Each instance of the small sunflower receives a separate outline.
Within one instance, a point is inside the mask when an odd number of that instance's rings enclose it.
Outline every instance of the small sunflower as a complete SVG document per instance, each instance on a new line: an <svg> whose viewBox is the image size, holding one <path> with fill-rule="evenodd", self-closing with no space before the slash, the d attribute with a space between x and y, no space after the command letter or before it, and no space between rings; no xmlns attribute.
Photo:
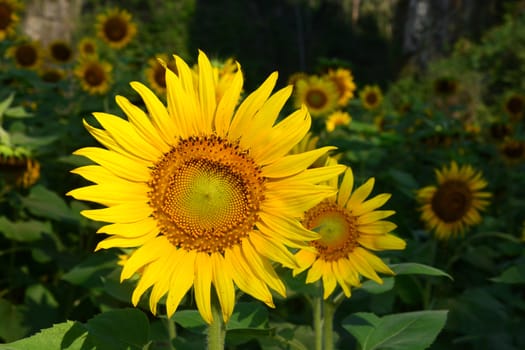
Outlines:
<svg viewBox="0 0 525 350"><path fill-rule="evenodd" d="M97 16L96 28L99 37L112 48L119 49L125 47L135 37L137 30L136 25L132 20L132 16L128 11L116 8L114 8Z"/></svg>
<svg viewBox="0 0 525 350"><path fill-rule="evenodd" d="M21 188L28 188L37 182L40 177L40 163L28 154L16 155L6 155L0 153L0 178L5 181L5 185Z"/></svg>
<svg viewBox="0 0 525 350"><path fill-rule="evenodd" d="M165 75L166 67L171 70L175 73L177 73L176 65L174 60L169 60L168 55L164 54L159 54L155 57L148 60L148 65L145 72L148 82L152 89L158 94L164 96L166 93L166 84Z"/></svg>
<svg viewBox="0 0 525 350"><path fill-rule="evenodd" d="M500 141L505 139L505 138L513 133L512 127L510 124L503 121L495 121L490 124L489 128L489 132L490 136L493 140Z"/></svg>
<svg viewBox="0 0 525 350"><path fill-rule="evenodd" d="M382 104L383 96L380 88L376 85L371 86L367 84L361 91L359 96L362 104L365 109L370 110L374 110L378 108Z"/></svg>
<svg viewBox="0 0 525 350"><path fill-rule="evenodd" d="M327 114L329 113L337 107L337 103L339 96L336 85L330 80L316 76L310 76L306 79L302 79L298 80L295 86L296 88L294 102L295 107L298 108L304 104L308 109L311 115L315 117Z"/></svg>
<svg viewBox="0 0 525 350"><path fill-rule="evenodd" d="M346 106L349 100L354 97L354 92L356 89L356 85L353 78L351 71L347 69L343 68L339 68L335 70L330 69L327 74L327 78L333 81L337 88L339 94L338 105L342 107Z"/></svg>
<svg viewBox="0 0 525 350"><path fill-rule="evenodd" d="M239 66L232 83L220 100L216 100L213 68L206 55L200 51L198 59L198 80L196 84L191 69L180 57L175 56L178 74L166 69L167 107L145 86L137 82L130 83L144 101L147 113L121 96L116 97L117 103L127 115L128 120L106 113L93 113L103 130L85 123L88 130L105 148L87 147L74 152L99 164L81 167L73 171L96 184L68 192L74 198L99 203L107 208L82 211L83 216L108 223L98 231L111 235L99 243L96 249L118 248L133 248L123 268L121 280L129 279L142 268L131 302L136 306L145 291L152 287L149 300L150 309L155 313L160 299L167 294L166 305L168 318L172 316L183 298L192 287L197 307L205 322L212 323L211 300L212 284L216 292L225 322L231 317L235 302L235 287L273 307L271 289L284 296L286 288L273 268L272 261L289 268L298 267L288 247L300 249L319 236L301 226L299 219L305 211L335 192L331 187L317 184L341 173L343 167L337 165L315 169L306 169L318 158L334 147L326 147L299 154L288 155L289 150L302 139L311 126L311 119L306 108L299 109L277 123L282 108L293 91L291 85L271 94L277 80L277 73L271 74L263 84L237 107L243 84L243 76Z"/></svg>
<svg viewBox="0 0 525 350"><path fill-rule="evenodd" d="M78 52L81 57L92 57L97 55L98 47L97 41L93 38L89 37L84 37L78 42L77 47Z"/></svg>
<svg viewBox="0 0 525 350"><path fill-rule="evenodd" d="M43 67L39 72L39 74L41 78L44 82L51 83L56 83L60 81L64 78L65 74L64 70L58 68L52 67Z"/></svg>
<svg viewBox="0 0 525 350"><path fill-rule="evenodd" d="M67 63L71 61L73 57L73 51L69 43L63 40L55 40L49 44L48 49L48 53L52 60L57 63Z"/></svg>
<svg viewBox="0 0 525 350"><path fill-rule="evenodd" d="M417 198L421 205L421 218L426 224L430 230L434 230L438 239L446 239L463 234L467 227L475 225L481 222L480 211L484 210L489 203L488 199L491 195L490 193L481 191L487 186L487 182L482 178L481 172L477 172L470 165L458 167L457 162L452 162L449 168L445 166L440 170L436 170L437 185L425 187L417 191Z"/></svg>
<svg viewBox="0 0 525 350"><path fill-rule="evenodd" d="M310 242L311 247L299 251L296 255L300 267L293 270L295 275L309 268L305 283L312 283L322 278L325 299L331 295L338 283L347 297L351 297L351 287L361 286L361 275L382 284L382 280L377 273L392 274L394 273L381 259L370 251L392 250L399 250L404 249L406 245L405 241L390 233L397 227L393 222L382 220L396 213L391 210L376 210L388 201L390 194L380 194L367 200L374 186L374 178L371 178L353 191L354 177L351 168L347 168L339 186L337 176L331 180L330 184L339 190L337 194L323 201L305 213L303 223L306 228L318 230L322 238Z"/></svg>
<svg viewBox="0 0 525 350"><path fill-rule="evenodd" d="M30 41L26 42L20 43L9 48L5 54L13 59L17 67L34 70L38 70L40 67L43 61L44 52L40 45L40 43L36 41Z"/></svg>
<svg viewBox="0 0 525 350"><path fill-rule="evenodd" d="M18 1L14 0L0 0L0 41L6 40L6 38L15 34L16 28L20 20L20 19L17 13L22 7Z"/></svg>
<svg viewBox="0 0 525 350"><path fill-rule="evenodd" d="M433 84L433 88L434 92L437 96L444 97L455 95L458 92L459 84L457 80L451 77L441 77L434 80Z"/></svg>
<svg viewBox="0 0 525 350"><path fill-rule="evenodd" d="M83 89L84 90L91 94L103 94L108 91L112 80L111 76L112 66L107 62L99 60L95 58L85 58L79 62L78 66L75 68L74 73L79 80Z"/></svg>
<svg viewBox="0 0 525 350"><path fill-rule="evenodd" d="M338 110L329 115L325 123L327 132L333 132L337 126L346 125L344 126L349 125L352 119L349 113L342 111Z"/></svg>
<svg viewBox="0 0 525 350"><path fill-rule="evenodd" d="M288 81L287 81L289 85L296 85L296 83L300 80L307 80L308 78L308 74L304 72L295 72L289 76Z"/></svg>
<svg viewBox="0 0 525 350"><path fill-rule="evenodd" d="M504 109L507 114L514 120L518 120L522 117L525 110L525 96L520 94L514 93L507 96L504 103Z"/></svg>
<svg viewBox="0 0 525 350"><path fill-rule="evenodd" d="M500 146L500 152L506 161L511 164L519 162L525 160L525 141L519 140L512 138L506 138Z"/></svg>

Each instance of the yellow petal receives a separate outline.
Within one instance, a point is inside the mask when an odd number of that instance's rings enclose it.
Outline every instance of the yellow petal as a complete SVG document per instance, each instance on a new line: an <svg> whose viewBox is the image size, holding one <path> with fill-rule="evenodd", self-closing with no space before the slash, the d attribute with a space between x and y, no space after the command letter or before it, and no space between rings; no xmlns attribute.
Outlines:
<svg viewBox="0 0 525 350"><path fill-rule="evenodd" d="M285 297L286 293L285 287L283 283L271 265L266 258L261 257L260 255L248 239L244 239L241 246L244 257L250 257L246 260L250 263L253 270L268 286L274 290L282 296Z"/></svg>
<svg viewBox="0 0 525 350"><path fill-rule="evenodd" d="M118 117L105 113L93 113L93 115L102 126L121 147L131 154L132 154L145 160L154 161L162 155L162 151L154 147L135 132L130 123Z"/></svg>
<svg viewBox="0 0 525 350"><path fill-rule="evenodd" d="M324 267L323 276L322 274L323 288L323 299L327 299L332 293L334 290L336 286L336 279L334 275L334 273L332 269L332 262L328 262L322 267Z"/></svg>
<svg viewBox="0 0 525 350"><path fill-rule="evenodd" d="M233 311L235 303L235 292L230 270L224 260L224 257L218 253L213 253L211 256L213 275L213 283L220 303L224 322L227 323Z"/></svg>
<svg viewBox="0 0 525 350"><path fill-rule="evenodd" d="M124 179L115 175L105 168L101 166L97 165L86 165L88 166L83 166L70 171L83 177L87 180L98 184L105 183L114 183L119 182L123 184L132 183Z"/></svg>
<svg viewBox="0 0 525 350"><path fill-rule="evenodd" d="M296 186L302 183L312 184L316 184L323 183L329 186L326 188L332 188L336 194L336 186L328 185L328 183L329 180L337 177L340 173L344 171L345 166L341 165L335 165L333 166L326 166L315 168L307 169L297 174L284 179L274 182L269 181L267 185L271 190L275 187L285 187Z"/></svg>
<svg viewBox="0 0 525 350"><path fill-rule="evenodd" d="M299 274L308 268L313 264L317 257L317 253L302 249L295 254L295 257L297 262L300 267L296 269L293 270L293 274L295 277L298 273Z"/></svg>
<svg viewBox="0 0 525 350"><path fill-rule="evenodd" d="M392 195L384 193L385 194L380 194L372 198L352 207L352 215L359 216L365 213L370 212L380 207L388 201L391 196Z"/></svg>
<svg viewBox="0 0 525 350"><path fill-rule="evenodd" d="M393 235L367 235L363 234L358 238L358 242L365 247L372 250L401 250L405 248L406 242L400 238Z"/></svg>
<svg viewBox="0 0 525 350"><path fill-rule="evenodd" d="M98 221L116 223L130 223L140 221L146 219L152 212L152 208L147 204L143 202L134 202L117 205L112 207L100 209L85 210L81 211L81 214L93 220Z"/></svg>
<svg viewBox="0 0 525 350"><path fill-rule="evenodd" d="M175 144L178 137L181 135L180 130L177 129L173 120L174 116L170 116L164 105L162 103L154 94L151 90L144 85L138 82L129 83L133 89L140 95L144 102L151 118L151 120L156 129L157 133L161 136L164 142L169 145ZM166 72L171 71L167 69Z"/></svg>
<svg viewBox="0 0 525 350"><path fill-rule="evenodd" d="M360 252L354 250L349 257L349 261L359 273L365 277L370 279L380 284L384 284L382 280L377 274L375 270L373 269L365 258L358 253Z"/></svg>
<svg viewBox="0 0 525 350"><path fill-rule="evenodd" d="M162 138L151 122L150 119L143 110L133 104L126 98L122 96L116 96L116 102L126 115L138 134L145 140L161 152L164 153L169 151L170 147Z"/></svg>
<svg viewBox="0 0 525 350"><path fill-rule="evenodd" d="M359 225L358 231L362 233L373 235L377 235L386 234L396 229L397 227L398 226L393 223L388 221L377 221L375 222L363 225Z"/></svg>
<svg viewBox="0 0 525 350"><path fill-rule="evenodd" d="M262 301L270 307L276 307L273 303L272 296L266 284L257 276L253 272L249 264L242 255L241 249L237 244L231 248L225 251L225 263L231 272L234 282L241 290L257 299Z"/></svg>
<svg viewBox="0 0 525 350"><path fill-rule="evenodd" d="M395 214L395 211L391 210L382 210L380 211L372 211L362 215L357 218L357 222L359 225L363 225L372 223L391 216L391 215Z"/></svg>
<svg viewBox="0 0 525 350"><path fill-rule="evenodd" d="M200 113L196 104L196 100L195 91L189 92L184 89L182 83L175 73L170 70L166 70L167 100L169 114L180 135L184 138L194 135L198 135L200 130L199 127L203 126L199 118Z"/></svg>
<svg viewBox="0 0 525 350"><path fill-rule="evenodd" d="M308 271L306 281L306 283L311 283L315 282L321 278L323 274L325 264L327 264L328 263L321 259L317 259L312 265Z"/></svg>
<svg viewBox="0 0 525 350"><path fill-rule="evenodd" d="M121 273L121 277L120 278L121 282L125 280L130 278L134 273L142 267L161 257L163 254L168 253L170 248L170 244L164 236L158 236L158 237L146 243L141 247L134 251L125 264Z"/></svg>
<svg viewBox="0 0 525 350"><path fill-rule="evenodd" d="M287 250L285 246L271 239L269 239L259 234L253 232L249 235L249 239L254 247L257 247L257 251L262 255L268 258L273 261L278 262L284 266L292 269L299 267L293 256L290 251Z"/></svg>
<svg viewBox="0 0 525 350"><path fill-rule="evenodd" d="M337 203L341 206L345 206L349 199L352 192L353 187L354 183L353 170L349 167L347 167L345 171L344 176L342 181L338 192Z"/></svg>
<svg viewBox="0 0 525 350"><path fill-rule="evenodd" d="M332 262L332 267L334 274L335 277L338 283L341 287L344 293L347 298L351 296L351 292L350 287L345 278L345 275L349 274L348 273L344 268L345 267L344 263L341 263L341 261L347 260L343 258L344 259L339 259Z"/></svg>
<svg viewBox="0 0 525 350"><path fill-rule="evenodd" d="M153 314L156 314L157 306L159 301L168 291L171 274L174 268L179 262L177 258L180 257L176 253L176 249L172 248L169 253L163 259L158 261L158 265L160 265L158 272L158 280L154 285L150 294L149 302L150 310L152 310Z"/></svg>
<svg viewBox="0 0 525 350"><path fill-rule="evenodd" d="M252 157L256 160L258 164L266 165L271 163L287 154L306 134L310 128L311 124L311 118L306 107L304 105L301 109L296 111L287 117L278 124L268 133L266 138L258 143L257 146L252 148Z"/></svg>
<svg viewBox="0 0 525 350"><path fill-rule="evenodd" d="M201 132L208 134L211 133L211 129L216 107L215 84L213 77L212 67L210 62L205 54L199 50L198 60L199 76L199 95L201 122Z"/></svg>
<svg viewBox="0 0 525 350"><path fill-rule="evenodd" d="M115 247L123 248L127 248L141 246L157 236L157 232L150 231L141 236L129 237L123 236L113 235L103 240L96 245L95 251L102 249L107 249Z"/></svg>
<svg viewBox="0 0 525 350"><path fill-rule="evenodd" d="M130 181L145 182L149 181L150 177L150 170L141 163L131 159L118 153L100 148L92 147L85 147L74 152L74 154L84 156L107 169L113 174L128 180Z"/></svg>
<svg viewBox="0 0 525 350"><path fill-rule="evenodd" d="M177 249L177 254L181 255L176 259L179 261L179 265L174 266L170 280L170 283L168 295L166 302L167 316L171 319L182 299L194 283L194 274L196 255L197 255L196 251L190 251L188 252L182 249Z"/></svg>
<svg viewBox="0 0 525 350"><path fill-rule="evenodd" d="M147 201L148 199L147 195L148 187L146 184L129 182L124 184L120 182L117 182L112 184L94 185L78 188L68 192L67 194L78 200L85 200L94 202L109 206L121 204L132 201L133 202Z"/></svg>
<svg viewBox="0 0 525 350"><path fill-rule="evenodd" d="M381 273L387 274L394 275L394 272L377 256L367 250L362 248L363 247L357 247L354 249L354 253L357 253L367 261L373 269Z"/></svg>
<svg viewBox="0 0 525 350"><path fill-rule="evenodd" d="M259 214L261 222L256 223L257 227L261 227L261 230L270 236L278 235L280 237L285 237L288 239L302 241L309 241L321 238L319 234L313 231L307 229L299 223L299 221L288 217L269 215L262 211Z"/></svg>
<svg viewBox="0 0 525 350"><path fill-rule="evenodd" d="M335 149L335 147L329 146L302 153L289 155L282 158L273 163L262 168L263 176L271 178L279 178L291 176L303 171L320 157L329 151Z"/></svg>
<svg viewBox="0 0 525 350"><path fill-rule="evenodd" d="M237 106L243 86L243 75L239 64L237 62L237 72L235 73L230 86L225 92L218 104L214 123L216 132L220 136L225 136L228 132L235 108Z"/></svg>
<svg viewBox="0 0 525 350"><path fill-rule="evenodd" d="M157 226L157 222L151 216L143 220L131 223L122 223L105 225L98 229L97 233L104 233L112 235L117 235L130 238L140 236L153 231L159 232L159 228Z"/></svg>
<svg viewBox="0 0 525 350"><path fill-rule="evenodd" d="M234 141L240 139L244 133L251 125L252 119L263 105L270 95L275 85L278 76L277 72L273 72L265 81L261 86L245 98L237 110L232 120L228 135L230 140Z"/></svg>
<svg viewBox="0 0 525 350"><path fill-rule="evenodd" d="M206 253L197 252L195 263L195 273L194 290L196 305L204 321L210 324L213 322L213 318L211 308L211 293L212 271L212 264L210 256Z"/></svg>
<svg viewBox="0 0 525 350"><path fill-rule="evenodd" d="M375 179L373 178L369 178L364 184L359 187L353 192L345 206L348 210L353 211L354 207L356 207L362 203L366 197L368 197L372 190L374 185Z"/></svg>

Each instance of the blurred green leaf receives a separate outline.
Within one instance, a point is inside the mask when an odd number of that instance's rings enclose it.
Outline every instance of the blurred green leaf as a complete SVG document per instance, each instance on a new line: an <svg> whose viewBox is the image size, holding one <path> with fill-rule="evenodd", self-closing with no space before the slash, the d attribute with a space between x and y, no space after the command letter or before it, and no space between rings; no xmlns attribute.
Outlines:
<svg viewBox="0 0 525 350"><path fill-rule="evenodd" d="M205 333L206 329L206 324L197 310L182 310L176 312L173 317L173 320L179 325L196 333Z"/></svg>
<svg viewBox="0 0 525 350"><path fill-rule="evenodd" d="M25 221L17 221L13 222L2 216L0 219L0 232L7 238L14 241L24 242L28 242L35 241L41 238L42 234L52 234L52 225L48 222L44 222L35 220Z"/></svg>
<svg viewBox="0 0 525 350"><path fill-rule="evenodd" d="M41 185L36 185L31 190L29 196L22 198L22 202L27 209L33 214L37 216L58 220L65 220L63 219L74 220L77 216L72 213L69 207L66 203L63 198L58 195L54 192Z"/></svg>
<svg viewBox="0 0 525 350"><path fill-rule="evenodd" d="M7 98L0 102L0 120L13 101L15 93L11 93Z"/></svg>
<svg viewBox="0 0 525 350"><path fill-rule="evenodd" d="M5 116L13 118L26 118L31 117L34 115L31 113L27 112L24 108L20 106L15 106L17 107L8 108L5 112Z"/></svg>
<svg viewBox="0 0 525 350"><path fill-rule="evenodd" d="M422 350L428 348L433 342L445 324L447 311L421 311L417 312L413 312L387 315L381 318L371 313L356 313L344 319L341 325L356 338L360 345L362 350L377 350L381 349L396 350Z"/></svg>
<svg viewBox="0 0 525 350"><path fill-rule="evenodd" d="M498 276L490 279L491 281L495 282L511 284L525 284L525 264L521 264L512 266L504 271Z"/></svg>
<svg viewBox="0 0 525 350"><path fill-rule="evenodd" d="M373 294L380 294L386 292L390 290L394 287L394 278L392 277L383 277L383 283L381 284L371 280L368 280L362 283L361 287L360 287L356 290L359 290L364 291Z"/></svg>
<svg viewBox="0 0 525 350"><path fill-rule="evenodd" d="M7 342L11 342L21 338L26 335L29 330L28 324L25 324L24 313L25 306L16 305L5 299L0 298L0 338Z"/></svg>
<svg viewBox="0 0 525 350"><path fill-rule="evenodd" d="M115 256L110 253L98 252L100 253L88 255L87 259L74 267L62 276L62 279L76 285L81 285L87 287L101 286L103 282L103 277L107 275L112 270L117 266L117 261Z"/></svg>
<svg viewBox="0 0 525 350"><path fill-rule="evenodd" d="M134 309L119 310L109 311L98 315L91 319L85 324L69 321L55 325L32 336L9 344L0 345L0 349L11 350L60 349L75 350L95 349L102 350L124 350L143 349L147 346L149 337L149 325L147 317L139 310Z"/></svg>
<svg viewBox="0 0 525 350"><path fill-rule="evenodd" d="M453 280L452 276L445 272L441 270L434 267L422 264L416 263L402 263L398 264L393 264L389 266L397 275L404 275L413 274L433 276L440 276L447 277L452 280Z"/></svg>

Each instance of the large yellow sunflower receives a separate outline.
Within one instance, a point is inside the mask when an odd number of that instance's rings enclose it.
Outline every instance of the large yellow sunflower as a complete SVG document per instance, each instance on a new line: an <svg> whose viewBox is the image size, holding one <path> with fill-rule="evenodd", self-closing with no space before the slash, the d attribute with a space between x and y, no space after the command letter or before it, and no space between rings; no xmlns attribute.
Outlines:
<svg viewBox="0 0 525 350"><path fill-rule="evenodd" d="M125 47L133 39L136 34L137 30L136 24L132 20L132 16L128 11L116 8L113 8L104 13L98 15L97 18L96 29L99 37L112 48L119 49Z"/></svg>
<svg viewBox="0 0 525 350"><path fill-rule="evenodd" d="M390 194L380 194L367 200L373 188L375 178L371 178L353 191L354 179L352 170L348 167L340 184L337 177L330 180L330 185L338 189L338 193L320 203L306 212L303 221L304 226L309 229L316 229L320 234L322 238L310 242L311 247L298 251L296 257L300 267L293 270L295 275L309 268L306 280L309 284L322 278L325 299L331 295L338 283L347 297L351 295L351 287L361 285L361 275L382 284L382 280L377 273L393 274L393 272L381 259L371 252L392 249L405 249L406 242L390 232L397 227L394 223L382 220L396 213L391 210L376 210L388 201ZM334 164L334 160L330 159L328 164Z"/></svg>
<svg viewBox="0 0 525 350"><path fill-rule="evenodd" d="M294 96L294 104L296 108L305 104L312 116L319 116L328 114L337 107L339 96L336 86L333 81L326 78L322 78L317 76L310 76L306 79L298 79L295 86L296 90Z"/></svg>
<svg viewBox="0 0 525 350"><path fill-rule="evenodd" d="M488 199L492 194L480 191L487 186L487 182L482 178L481 172L477 172L470 165L458 167L457 163L452 161L449 168L445 166L440 170L435 169L437 182L437 186L427 186L417 191L417 198L421 205L421 218L426 224L430 230L434 230L435 234L438 239L447 239L463 233L468 226L476 225L481 222L481 217L479 212L484 209L489 203Z"/></svg>
<svg viewBox="0 0 525 350"><path fill-rule="evenodd" d="M337 88L339 94L338 105L341 107L346 106L349 100L354 96L354 92L356 88L351 71L342 67L337 69L330 69L327 74L327 78L333 81Z"/></svg>
<svg viewBox="0 0 525 350"><path fill-rule="evenodd" d="M149 84L154 91L158 94L164 96L166 93L166 86L165 73L166 67L176 73L177 71L175 61L169 59L167 54L159 54L155 57L148 60L148 65L145 71L146 77Z"/></svg>
<svg viewBox="0 0 525 350"><path fill-rule="evenodd" d="M19 2L15 0L0 0L0 41L4 40L15 33L16 27L20 19L17 13L21 8L21 6Z"/></svg>
<svg viewBox="0 0 525 350"><path fill-rule="evenodd" d="M6 55L13 59L17 67L34 70L38 70L40 67L43 61L44 52L39 42L35 41L27 41L12 46L7 50Z"/></svg>
<svg viewBox="0 0 525 350"><path fill-rule="evenodd" d="M298 265L287 247L301 248L318 235L301 226L299 219L305 211L335 192L331 187L317 184L339 174L344 169L340 166L306 169L310 164L333 147L326 147L299 154L287 155L291 148L304 137L311 125L311 119L306 108L301 108L275 124L281 110L292 91L291 85L271 94L277 79L277 73L271 74L262 85L236 108L243 85L243 76L239 68L231 85L220 100L216 100L212 66L206 55L200 51L198 59L199 79L195 85L190 67L180 57L175 56L178 74L166 69L167 107L145 86L137 82L130 83L144 101L147 113L120 95L115 99L129 120L105 113L93 113L103 129L98 129L86 123L87 130L108 149L93 147L82 148L74 153L89 158L97 164L77 168L74 172L96 184L73 190L68 194L77 199L97 202L108 208L87 210L81 213L91 219L108 223L98 231L111 235L99 243L96 249L136 247L123 267L121 280L129 279L142 268L131 302L136 305L143 293L151 287L150 308L155 313L159 300L166 294L167 316L173 315L185 294L193 287L197 307L205 322L212 323L211 300L211 285L215 289L225 322L231 316L235 302L235 287L273 307L271 289L284 296L286 288L272 267L272 260L292 269Z"/></svg>
<svg viewBox="0 0 525 350"><path fill-rule="evenodd" d="M377 108L382 104L383 96L380 88L376 85L370 86L372 85L366 85L360 93L360 99L363 107L368 110L373 110Z"/></svg>
<svg viewBox="0 0 525 350"><path fill-rule="evenodd" d="M80 81L83 90L84 90L91 94L103 94L108 91L112 80L111 74L112 66L107 62L99 60L93 56L89 58L85 58L81 60L76 68L75 67L74 73Z"/></svg>

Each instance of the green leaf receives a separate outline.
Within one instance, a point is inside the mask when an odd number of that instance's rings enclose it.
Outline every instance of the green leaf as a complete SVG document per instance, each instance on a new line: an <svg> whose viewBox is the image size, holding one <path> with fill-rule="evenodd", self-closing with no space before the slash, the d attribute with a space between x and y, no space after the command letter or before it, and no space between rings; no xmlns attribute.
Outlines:
<svg viewBox="0 0 525 350"><path fill-rule="evenodd" d="M183 310L175 312L173 319L179 325L196 333L205 333L207 325L202 318L200 314L197 310Z"/></svg>
<svg viewBox="0 0 525 350"><path fill-rule="evenodd" d="M234 311L227 325L227 330L239 329L262 328L266 328L268 321L268 311L261 303L251 302L240 302L235 305Z"/></svg>
<svg viewBox="0 0 525 350"><path fill-rule="evenodd" d="M26 118L31 117L34 115L33 114L26 111L23 107L19 106L15 107L12 107L5 110L5 116L13 118Z"/></svg>
<svg viewBox="0 0 525 350"><path fill-rule="evenodd" d="M113 254L104 252L97 252L99 253L89 255L87 259L74 267L62 276L62 279L67 281L75 285L80 285L88 287L98 286L102 286L103 282L102 277L105 276L113 269L117 266L116 258Z"/></svg>
<svg viewBox="0 0 525 350"><path fill-rule="evenodd" d="M518 265L512 266L504 271L498 276L490 279L491 281L500 283L515 284L525 284L525 264Z"/></svg>
<svg viewBox="0 0 525 350"><path fill-rule="evenodd" d="M147 317L139 310L135 309L125 309L123 310L113 310L98 315L91 319L85 324L77 322L68 321L43 330L33 336L11 343L0 346L0 350L23 350L48 349L81 350L86 349L109 350L135 350L144 349L148 343L149 335L149 325Z"/></svg>
<svg viewBox="0 0 525 350"><path fill-rule="evenodd" d="M0 232L7 238L14 241L25 242L29 242L39 240L42 236L42 234L52 234L52 228L50 222L43 222L35 220L25 221L13 222L2 216L0 219Z"/></svg>
<svg viewBox="0 0 525 350"><path fill-rule="evenodd" d="M437 268L422 264L416 263L402 263L390 265L390 268L398 275L403 275L414 274L434 276L440 276L447 277L452 280L453 280L452 276L445 272Z"/></svg>
<svg viewBox="0 0 525 350"><path fill-rule="evenodd" d="M356 338L360 345L362 350L378 350L382 349L395 350L422 350L428 348L433 342L444 326L448 311L442 310L438 311L421 311L388 315L380 318L373 314L369 313L357 313L343 320L342 326Z"/></svg>
<svg viewBox="0 0 525 350"><path fill-rule="evenodd" d="M14 93L11 93L7 98L0 102L0 121L2 117L11 104L14 98Z"/></svg>
<svg viewBox="0 0 525 350"><path fill-rule="evenodd" d="M75 216L66 203L60 196L41 185L37 185L32 188L28 197L22 198L22 202L27 209L33 214L37 216L58 220L74 220Z"/></svg>
<svg viewBox="0 0 525 350"><path fill-rule="evenodd" d="M383 284L380 284L374 281L370 280L368 280L362 283L361 287L357 289L363 291L373 294L379 294L384 293L390 290L394 287L394 278L392 277L383 277Z"/></svg>
<svg viewBox="0 0 525 350"><path fill-rule="evenodd" d="M25 306L16 305L5 299L0 298L0 338L7 342L10 342L19 339L27 334L29 330L28 324L25 324L24 313Z"/></svg>

